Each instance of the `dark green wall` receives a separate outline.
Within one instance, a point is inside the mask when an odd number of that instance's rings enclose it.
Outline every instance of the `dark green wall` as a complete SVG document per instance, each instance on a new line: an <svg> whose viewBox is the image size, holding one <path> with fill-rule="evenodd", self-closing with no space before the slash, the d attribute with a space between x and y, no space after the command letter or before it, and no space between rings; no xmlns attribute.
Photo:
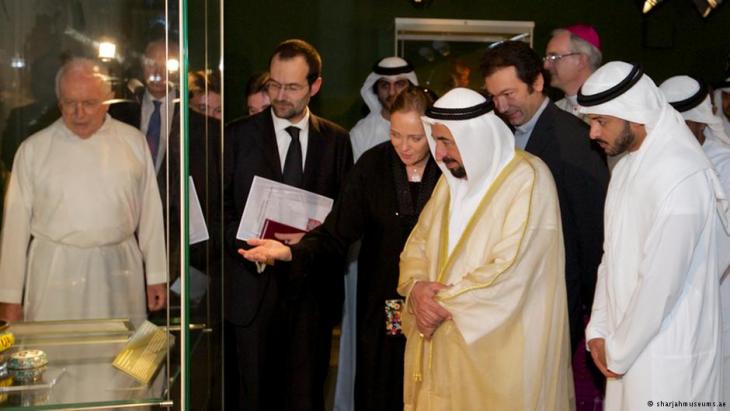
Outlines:
<svg viewBox="0 0 730 411"><path fill-rule="evenodd" d="M347 128L351 127L360 115L359 88L376 58L394 54L394 17L403 17L502 20L532 20L536 23L534 46L542 55L551 29L579 22L589 23L597 28L602 38L605 61L616 60L639 61L656 81L660 82L671 75L688 73L701 76L710 81L720 80L730 47L730 6L723 4L706 19L701 18L690 0L665 0L647 18L640 15L642 0L591 1L565 0L520 0L504 1L482 0L435 0L427 9L416 9L406 0L262 0L254 1L226 0L225 5L225 44L226 118L231 119L243 113L245 83L250 73L266 69L271 51L279 42L288 38L299 37L311 42L322 53L324 85L320 95L313 100L312 108L315 112L338 122Z"/></svg>
<svg viewBox="0 0 730 411"><path fill-rule="evenodd" d="M220 0L188 0L188 56L190 69L194 71L201 70L213 69L217 68L220 60Z"/></svg>

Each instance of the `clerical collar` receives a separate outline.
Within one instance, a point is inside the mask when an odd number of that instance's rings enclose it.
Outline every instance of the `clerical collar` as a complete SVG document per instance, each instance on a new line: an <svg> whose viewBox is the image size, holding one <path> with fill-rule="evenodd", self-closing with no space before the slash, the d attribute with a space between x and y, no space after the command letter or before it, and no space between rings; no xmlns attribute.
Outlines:
<svg viewBox="0 0 730 411"><path fill-rule="evenodd" d="M693 95L683 100L668 103L673 107L680 113L688 111L696 107L704 101L707 96L709 92L708 88L703 81L698 79L694 79L699 85L699 90Z"/></svg>
<svg viewBox="0 0 730 411"><path fill-rule="evenodd" d="M607 102L616 98L623 94L630 89L640 80L643 75L643 70L641 66L637 64L634 64L628 76L622 80L616 85L604 91L591 95L583 95L583 87L580 88L577 97L577 101L580 106L587 107L595 106Z"/></svg>
<svg viewBox="0 0 730 411"><path fill-rule="evenodd" d="M397 67L382 67L377 64L374 66L372 71L376 74L383 76L391 76L395 75L408 73L414 70L410 63L406 63L406 65Z"/></svg>
<svg viewBox="0 0 730 411"><path fill-rule="evenodd" d="M439 120L466 120L475 118L490 112L494 107L490 99L484 102L471 107L459 108L442 108L433 106L427 109L425 113L426 117Z"/></svg>
<svg viewBox="0 0 730 411"><path fill-rule="evenodd" d="M577 107L578 105L577 99L577 95L573 95L571 96L565 95L565 99L569 102L572 107Z"/></svg>

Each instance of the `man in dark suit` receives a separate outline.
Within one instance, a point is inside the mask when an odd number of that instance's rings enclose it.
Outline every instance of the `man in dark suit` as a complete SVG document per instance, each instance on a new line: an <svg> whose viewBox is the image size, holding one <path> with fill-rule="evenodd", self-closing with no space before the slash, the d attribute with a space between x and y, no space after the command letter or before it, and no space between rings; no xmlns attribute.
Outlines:
<svg viewBox="0 0 730 411"><path fill-rule="evenodd" d="M280 44L275 50L270 61L270 79L266 88L272 103L271 108L255 115L234 121L225 128L224 184L225 239L227 243L225 316L228 323L229 349L226 358L238 357L236 363L228 363L228 371L238 371L238 378L227 375L227 399L230 409L256 410L323 409L323 388L328 366L332 327L341 317L344 262L333 261L313 275L283 264L268 267L259 275L254 265L236 254L237 249L246 246L236 239L236 231L255 175L302 188L335 199L352 163L352 153L348 135L344 129L311 113L307 107L311 97L317 94L321 86L321 59L315 48L301 40L289 40Z"/></svg>
<svg viewBox="0 0 730 411"><path fill-rule="evenodd" d="M507 41L487 50L483 58L481 66L485 86L502 118L514 127L515 141L516 146L539 157L547 164L555 180L561 209L566 263L566 283L570 325L571 345L574 351L583 331L583 307L591 308L596 279L596 271L602 255L603 229L603 210L609 175L605 160L599 148L592 144L588 134L589 127L577 118L560 109L543 94L545 82L540 58L525 42Z"/></svg>
<svg viewBox="0 0 730 411"><path fill-rule="evenodd" d="M177 59L178 51L178 44L173 42L166 43L164 39L156 39L147 44L142 61L145 88L135 92L133 100L112 104L109 109L109 114L114 118L141 130L146 136L157 174L159 174L166 156L166 150L170 127L173 117L178 105L173 102L176 96L174 86L179 76L176 70L168 69L168 60Z"/></svg>

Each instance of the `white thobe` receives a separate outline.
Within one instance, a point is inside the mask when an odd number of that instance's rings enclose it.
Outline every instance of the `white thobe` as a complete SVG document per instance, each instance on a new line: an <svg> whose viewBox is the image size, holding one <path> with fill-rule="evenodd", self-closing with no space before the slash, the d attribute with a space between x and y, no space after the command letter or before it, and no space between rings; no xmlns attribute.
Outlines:
<svg viewBox="0 0 730 411"><path fill-rule="evenodd" d="M705 154L709 158L718 174L722 186L727 194L730 193L730 146L718 140L714 137L707 135L706 136L705 142L702 147Z"/></svg>
<svg viewBox="0 0 730 411"><path fill-rule="evenodd" d="M649 133L639 150L625 156L613 171L606 200L604 254L599 270L591 319L586 331L586 340L605 337L607 367L624 377L607 381L605 410L646 410L649 401L721 401L721 331L719 291L720 257L717 236L724 232L717 207L719 185L709 162L688 130L681 132L678 124L668 124Z"/></svg>
<svg viewBox="0 0 730 411"><path fill-rule="evenodd" d="M102 127L88 139L82 139L72 133L60 119L47 128L28 138L20 147L16 155L7 195L0 261L0 301L20 304L24 289L23 307L26 321L125 317L137 322L146 317L145 271L148 284L164 283L167 277L162 210L154 169L144 136L136 129L107 116Z"/></svg>
<svg viewBox="0 0 730 411"><path fill-rule="evenodd" d="M371 112L365 117L358 121L354 127L350 130L350 137L355 161L366 151L375 146L390 139L390 122L382 117L382 113L378 112Z"/></svg>
<svg viewBox="0 0 730 411"><path fill-rule="evenodd" d="M722 106L722 96L723 92L730 93L730 89L715 89L712 96L713 100L713 106L717 107L718 113L718 117L722 120L722 124L726 135L730 136L730 118L723 113Z"/></svg>
<svg viewBox="0 0 730 411"><path fill-rule="evenodd" d="M723 350L724 354L723 377L723 391L726 400L730 398L730 277L730 270L726 270L722 278L720 292L721 294L723 326ZM712 163L717 172L721 184L726 194L730 193L730 146L720 141L706 133L706 140L702 147L705 153ZM721 253L730 257L730 239L726 236L721 236L720 241Z"/></svg>

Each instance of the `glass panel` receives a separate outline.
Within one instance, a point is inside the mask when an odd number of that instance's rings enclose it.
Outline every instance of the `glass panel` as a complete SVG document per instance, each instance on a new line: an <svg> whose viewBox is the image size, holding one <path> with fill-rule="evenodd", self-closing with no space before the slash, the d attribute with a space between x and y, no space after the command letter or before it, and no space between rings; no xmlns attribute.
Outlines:
<svg viewBox="0 0 730 411"><path fill-rule="evenodd" d="M0 380L0 406L27 406L47 408L113 407L125 404L170 404L169 382L180 370L179 297L167 286L180 276L173 262L180 260L179 239L179 190L174 190L181 149L173 149L179 130L180 53L178 43L178 0L5 0L0 5L0 180L4 191L0 276L0 317L12 320L8 331L18 334L12 350L43 349L49 361L39 382L17 378L6 388ZM147 319L164 330L144 354L163 353L161 365L149 367L155 372L149 383L141 383L112 365L112 361ZM175 337L172 351L169 347L167 333Z"/></svg>
<svg viewBox="0 0 730 411"><path fill-rule="evenodd" d="M188 404L190 409L223 409L222 390L222 376L224 366L222 360L222 228L222 120L223 109L221 64L222 0L193 0L188 3L188 41L189 59L188 84L187 175L192 184L188 199L189 212L188 223L190 237L189 258L187 269L188 293L189 343L188 347L189 371ZM200 213L195 213L199 206Z"/></svg>
<svg viewBox="0 0 730 411"><path fill-rule="evenodd" d="M395 18L395 31L396 51L397 55L406 58L415 66L420 85L432 89L439 97L454 87L466 87L478 90L483 87L483 80L479 73L470 69L479 66L485 47L496 42L511 39L532 42L533 22L518 21L468 20L436 19Z"/></svg>

